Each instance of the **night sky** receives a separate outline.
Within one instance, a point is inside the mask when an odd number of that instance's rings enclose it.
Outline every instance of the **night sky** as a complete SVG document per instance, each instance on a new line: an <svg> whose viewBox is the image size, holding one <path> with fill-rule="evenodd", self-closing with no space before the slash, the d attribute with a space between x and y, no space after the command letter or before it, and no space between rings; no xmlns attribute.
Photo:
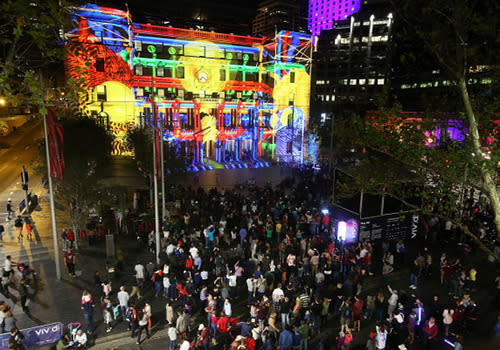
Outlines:
<svg viewBox="0 0 500 350"><path fill-rule="evenodd" d="M183 18L187 18L196 19L198 16L202 21L206 21L213 24L225 24L232 25L236 27L241 26L241 30L245 31L245 27L251 30L251 21L255 16L257 9L258 1L246 0L248 1L236 0L128 0L127 2L135 22L147 22L150 18L166 19L175 21L179 21ZM99 5L125 9L125 1L111 0L106 1L91 1Z"/></svg>

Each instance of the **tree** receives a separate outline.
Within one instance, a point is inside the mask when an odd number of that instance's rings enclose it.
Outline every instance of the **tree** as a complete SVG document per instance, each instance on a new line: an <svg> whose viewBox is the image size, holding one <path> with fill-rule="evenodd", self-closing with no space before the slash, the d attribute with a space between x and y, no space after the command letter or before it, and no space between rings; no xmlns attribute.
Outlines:
<svg viewBox="0 0 500 350"><path fill-rule="evenodd" d="M74 229L85 226L88 210L106 202L106 192L98 182L103 176L103 172L110 160L112 147L112 137L103 126L100 126L96 120L88 117L69 117L61 121L64 131L64 154L66 167L64 173L64 182L54 182L56 197L60 202L64 203L69 210L70 218ZM45 148L41 146L40 161L41 166L36 170L43 175L47 174L45 158Z"/></svg>
<svg viewBox="0 0 500 350"><path fill-rule="evenodd" d="M40 80L40 71L48 67L50 63L63 61L63 47L58 44L60 31L65 29L70 20L66 1L54 0L37 1L25 0L8 0L0 3L0 96L4 97L10 105L36 107L42 106L42 94Z"/></svg>
<svg viewBox="0 0 500 350"><path fill-rule="evenodd" d="M137 161L137 166L140 171L145 177L152 176L153 172L153 137L152 132L149 128L143 127L136 127L129 130L127 134L127 142L129 149L134 152L136 163Z"/></svg>
<svg viewBox="0 0 500 350"><path fill-rule="evenodd" d="M492 123L499 106L498 95L498 70L494 67L495 47L497 40L499 2L472 0L439 0L430 2L422 0L403 0L395 3L395 19L401 21L401 35L410 35L416 41L422 43L426 52L434 57L442 74L452 83L447 102L456 97L460 99L461 105L451 118L444 113L450 110L437 111L429 106L422 106L423 110L418 119L410 119L401 113L399 106L382 106L377 114L364 119L354 115L350 120L336 123L336 134L341 144L346 147L366 150L361 166L352 168L354 176L352 182L345 188L348 192L355 188L377 193L391 195L401 200L407 206L442 218L451 219L484 250L496 257L474 232L474 229L453 215L462 203L464 189L475 189L485 194L490 204L498 239L500 239L500 204L495 183L500 157L498 138ZM439 145L434 143L432 131L449 127L458 127L465 135L465 139L459 142L441 139ZM411 181L420 186L405 186L396 169L403 167L413 173ZM469 84L472 73L476 73L479 67L485 71L479 79L487 84ZM379 163L380 155L388 156L396 162L396 167ZM417 195L422 200L423 206L416 205L409 200ZM449 119L457 120L452 126ZM426 145L426 139L432 143Z"/></svg>
<svg viewBox="0 0 500 350"><path fill-rule="evenodd" d="M145 177L151 176L153 172L153 133L150 127L146 126L139 126L128 131L127 138L127 143L129 148L134 151L135 157L137 163L138 169L142 172ZM165 170L169 169L171 171L185 171L185 165L183 161L177 154L176 146L164 143L164 166Z"/></svg>

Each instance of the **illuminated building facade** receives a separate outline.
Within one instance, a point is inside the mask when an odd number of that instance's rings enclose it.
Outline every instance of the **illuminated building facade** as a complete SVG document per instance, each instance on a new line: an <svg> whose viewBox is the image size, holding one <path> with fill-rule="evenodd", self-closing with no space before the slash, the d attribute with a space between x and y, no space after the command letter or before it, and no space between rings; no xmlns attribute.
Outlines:
<svg viewBox="0 0 500 350"><path fill-rule="evenodd" d="M115 154L128 154L124 139L127 129L140 123L152 123L153 105L157 107L158 117L163 123L163 139L177 149L181 156L189 158L193 169L205 169L215 165L227 167L255 167L266 166L265 156L284 162L307 162L310 153L306 146L308 137L306 133L309 111L311 60L312 52L311 35L281 30L270 42L261 38L135 23L128 12L89 4L74 10L77 27L66 34L68 45L67 71L71 78L83 80L87 92L82 101L82 107L90 114L108 117L116 137Z"/></svg>
<svg viewBox="0 0 500 350"><path fill-rule="evenodd" d="M335 21L344 20L348 19L352 14L359 12L361 5L361 0L309 0L308 17L308 27L314 36L319 36L322 30L329 30L333 28Z"/></svg>

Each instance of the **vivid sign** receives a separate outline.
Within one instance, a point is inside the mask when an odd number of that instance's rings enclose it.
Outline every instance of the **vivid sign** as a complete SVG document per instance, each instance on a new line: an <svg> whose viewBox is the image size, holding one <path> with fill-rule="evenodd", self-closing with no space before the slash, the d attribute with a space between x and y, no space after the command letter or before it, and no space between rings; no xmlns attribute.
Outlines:
<svg viewBox="0 0 500 350"><path fill-rule="evenodd" d="M33 349L37 348L41 346L48 345L55 343L60 339L63 333L63 327L62 323L59 322L36 327L20 330L24 336L23 345L28 349ZM9 349L9 341L10 333L5 333L0 335L0 349Z"/></svg>

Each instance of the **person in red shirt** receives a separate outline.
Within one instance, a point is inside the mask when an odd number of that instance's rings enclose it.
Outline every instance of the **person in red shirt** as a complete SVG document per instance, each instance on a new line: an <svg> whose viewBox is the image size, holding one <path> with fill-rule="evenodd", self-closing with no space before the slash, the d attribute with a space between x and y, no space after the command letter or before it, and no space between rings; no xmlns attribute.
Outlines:
<svg viewBox="0 0 500 350"><path fill-rule="evenodd" d="M438 333L438 327L433 316L430 319L426 321L423 327L423 331L425 336L425 343L427 344L427 348L429 348L433 342L434 343L436 341Z"/></svg>
<svg viewBox="0 0 500 350"><path fill-rule="evenodd" d="M76 255L75 254L72 250L71 248L69 249L68 249L64 255L64 260L67 266L68 272L72 277L76 277L75 270Z"/></svg>
<svg viewBox="0 0 500 350"><path fill-rule="evenodd" d="M68 240L70 243L70 249L73 249L73 247L75 236L73 232L74 231L69 230L66 232Z"/></svg>
<svg viewBox="0 0 500 350"><path fill-rule="evenodd" d="M230 340L229 333L229 318L222 311L220 319L219 317L216 324L217 328L217 332L218 342L223 345L224 349L228 345Z"/></svg>
<svg viewBox="0 0 500 350"><path fill-rule="evenodd" d="M197 345L199 348L208 349L209 337L209 328L204 326L204 324L200 324L198 330Z"/></svg>

